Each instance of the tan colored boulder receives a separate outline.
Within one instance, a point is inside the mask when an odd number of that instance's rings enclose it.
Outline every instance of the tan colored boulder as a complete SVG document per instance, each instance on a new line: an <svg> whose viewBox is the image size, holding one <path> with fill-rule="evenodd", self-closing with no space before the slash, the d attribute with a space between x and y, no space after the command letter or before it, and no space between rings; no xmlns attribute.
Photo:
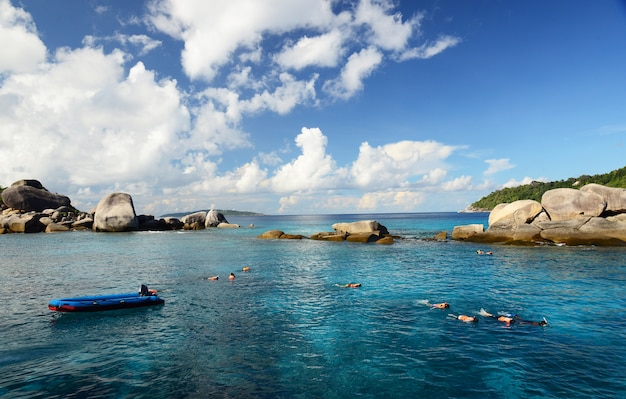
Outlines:
<svg viewBox="0 0 626 399"><path fill-rule="evenodd" d="M347 235L343 234L338 234L335 232L321 232L319 233L314 234L309 238L315 240L327 241L338 242L345 241Z"/></svg>
<svg viewBox="0 0 626 399"><path fill-rule="evenodd" d="M347 235L346 240L346 241L350 242L359 243L366 243L375 242L379 240L380 236L376 234L372 233L354 233L356 234L351 234Z"/></svg>
<svg viewBox="0 0 626 399"><path fill-rule="evenodd" d="M374 220L365 220L361 221L346 223L336 223L331 226L339 235L343 233L348 234L370 233L379 232L380 236L389 234L387 228Z"/></svg>
<svg viewBox="0 0 626 399"><path fill-rule="evenodd" d="M435 235L434 238L434 239L439 241L443 241L447 240L447 232L445 231L441 231L441 232Z"/></svg>
<svg viewBox="0 0 626 399"><path fill-rule="evenodd" d="M622 222L610 222L603 218L595 217L591 218L581 218L577 220L573 220L568 223L562 222L557 224L557 228L549 228L542 230L541 235L542 237L555 243L564 243L571 246L576 245L626 246L626 224Z"/></svg>
<svg viewBox="0 0 626 399"><path fill-rule="evenodd" d="M611 221L622 222L626 222L626 213L620 213L620 214L612 216L606 217L607 220Z"/></svg>
<svg viewBox="0 0 626 399"><path fill-rule="evenodd" d="M385 245L390 245L394 243L394 238L390 236L386 236L381 238L375 242L376 244Z"/></svg>
<svg viewBox="0 0 626 399"><path fill-rule="evenodd" d="M497 205L489 216L488 223L490 228L497 225L504 226L518 226L530 223L533 220L543 211L543 207L539 202L532 200L519 200L512 203Z"/></svg>
<svg viewBox="0 0 626 399"><path fill-rule="evenodd" d="M546 191L542 197L541 204L549 216L552 221L560 221L574 219L582 216L589 217L593 217L600 216L606 208L606 201L599 195L595 193L567 188L560 188Z"/></svg>
<svg viewBox="0 0 626 399"><path fill-rule="evenodd" d="M263 233L256 238L263 239L277 239L284 235L284 232L280 230L271 230Z"/></svg>
<svg viewBox="0 0 626 399"><path fill-rule="evenodd" d="M66 232L71 230L66 226L59 224L52 222L54 223L50 223L46 226L45 233L62 232Z"/></svg>
<svg viewBox="0 0 626 399"><path fill-rule="evenodd" d="M597 217L592 218L586 223L580 227L579 231L592 235L600 235L609 237L623 241L626 245L626 221L613 220L609 220L605 218Z"/></svg>
<svg viewBox="0 0 626 399"><path fill-rule="evenodd" d="M452 233L452 239L457 240L466 240L476 235L483 234L484 232L484 224L468 224L470 225L454 226Z"/></svg>
<svg viewBox="0 0 626 399"><path fill-rule="evenodd" d="M224 222L217 224L217 228L239 228L240 226L241 225L229 223L222 223Z"/></svg>
<svg viewBox="0 0 626 399"><path fill-rule="evenodd" d="M42 214L32 213L25 214L15 214L10 216L8 222L4 224L11 232L18 233L36 233L41 232L45 230L45 226L39 220Z"/></svg>
<svg viewBox="0 0 626 399"><path fill-rule="evenodd" d="M588 184L580 188L580 191L594 193L600 195L606 202L606 212L617 213L622 213L626 212L626 189L620 188L609 187L597 184Z"/></svg>
<svg viewBox="0 0 626 399"><path fill-rule="evenodd" d="M304 236L297 234L285 234L287 233L280 235L279 239L300 239L304 238Z"/></svg>

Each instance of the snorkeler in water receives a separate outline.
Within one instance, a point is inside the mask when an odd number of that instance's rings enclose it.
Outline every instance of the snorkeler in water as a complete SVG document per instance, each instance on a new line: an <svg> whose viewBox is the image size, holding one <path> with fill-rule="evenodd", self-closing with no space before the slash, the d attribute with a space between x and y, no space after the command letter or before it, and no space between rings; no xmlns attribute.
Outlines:
<svg viewBox="0 0 626 399"><path fill-rule="evenodd" d="M513 323L516 322L520 324L525 324L537 326L546 326L548 323L545 317L540 321L534 321L526 320L514 314L504 314L496 316L488 312L481 308L479 314L482 316L493 318L501 322L503 322L508 326Z"/></svg>
<svg viewBox="0 0 626 399"><path fill-rule="evenodd" d="M448 314L449 317L452 317L459 320L467 323L472 322L478 322L478 318L475 316L460 315Z"/></svg>
<svg viewBox="0 0 626 399"><path fill-rule="evenodd" d="M446 302L444 302L432 304L427 300L421 300L417 303L423 304L431 308L432 309L443 309L450 308L450 305Z"/></svg>
<svg viewBox="0 0 626 399"><path fill-rule="evenodd" d="M486 311L482 307L479 313L482 316L492 318L504 323L508 326L513 323L515 322L514 315L500 315L496 316Z"/></svg>

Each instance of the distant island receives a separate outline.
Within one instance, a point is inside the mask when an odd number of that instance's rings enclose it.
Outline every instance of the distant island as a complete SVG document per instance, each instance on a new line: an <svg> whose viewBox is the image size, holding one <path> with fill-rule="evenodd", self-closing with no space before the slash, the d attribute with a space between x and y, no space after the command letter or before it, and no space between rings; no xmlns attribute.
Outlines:
<svg viewBox="0 0 626 399"><path fill-rule="evenodd" d="M261 213L252 212L248 211L230 210L214 210L226 216L265 216ZM200 210L189 212L169 213L161 216L164 217L168 217L181 218L186 215L198 212L208 212L211 210Z"/></svg>
<svg viewBox="0 0 626 399"><path fill-rule="evenodd" d="M518 200L534 200L540 202L544 193L550 190L560 188L572 188L576 189L592 183L615 188L626 188L626 166L608 173L595 175L591 176L587 175L551 182L543 182L533 181L532 183L510 188L506 188L493 192L468 206L466 211L475 212L489 212L496 206L503 203L512 203Z"/></svg>

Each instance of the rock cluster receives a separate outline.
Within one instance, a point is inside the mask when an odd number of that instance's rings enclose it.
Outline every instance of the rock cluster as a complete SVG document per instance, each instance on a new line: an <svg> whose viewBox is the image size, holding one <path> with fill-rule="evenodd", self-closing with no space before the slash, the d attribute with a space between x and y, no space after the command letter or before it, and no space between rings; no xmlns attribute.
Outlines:
<svg viewBox="0 0 626 399"><path fill-rule="evenodd" d="M456 226L452 233L452 239L480 243L502 243L523 244L546 243L573 245L599 245L622 246L626 245L626 189L608 187L596 184L587 184L579 190L567 188L552 189L543 194L541 203L533 200L521 200L510 203L499 204L490 212L487 231L482 224L475 225Z"/></svg>
<svg viewBox="0 0 626 399"><path fill-rule="evenodd" d="M216 211L200 212L185 216L181 219L169 217L158 219L151 215L136 215L131 195L124 193L111 193L102 198L94 210L87 212L80 212L72 206L70 199L66 196L49 192L38 180L19 180L3 191L1 196L2 202L0 217L0 234L11 233L57 232L75 230L91 230L99 232L145 231L149 230L158 231L186 229L203 229L207 227L240 227L234 224L229 224L224 215Z"/></svg>
<svg viewBox="0 0 626 399"><path fill-rule="evenodd" d="M347 223L336 223L331 226L335 230L331 232L320 232L312 235L308 238L315 240L340 242L341 241L364 243L391 244L395 241L389 233L386 227L373 220L362 221ZM299 239L306 238L302 235L292 234L286 234L280 230L270 230L258 236L261 239Z"/></svg>

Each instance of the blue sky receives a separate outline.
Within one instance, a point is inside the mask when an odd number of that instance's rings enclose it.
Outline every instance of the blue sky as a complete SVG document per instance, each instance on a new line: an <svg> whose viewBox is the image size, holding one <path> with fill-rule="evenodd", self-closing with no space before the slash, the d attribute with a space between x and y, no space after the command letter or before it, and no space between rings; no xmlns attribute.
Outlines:
<svg viewBox="0 0 626 399"><path fill-rule="evenodd" d="M108 192L131 193L137 213L158 215L211 208L248 210L270 214L288 214L457 211L497 189L535 181L551 181L606 172L626 166L626 3L618 0L492 1L290 0L165 0L154 1L0 0L0 186L25 178L39 179L49 190L68 195L75 207L88 212Z"/></svg>

